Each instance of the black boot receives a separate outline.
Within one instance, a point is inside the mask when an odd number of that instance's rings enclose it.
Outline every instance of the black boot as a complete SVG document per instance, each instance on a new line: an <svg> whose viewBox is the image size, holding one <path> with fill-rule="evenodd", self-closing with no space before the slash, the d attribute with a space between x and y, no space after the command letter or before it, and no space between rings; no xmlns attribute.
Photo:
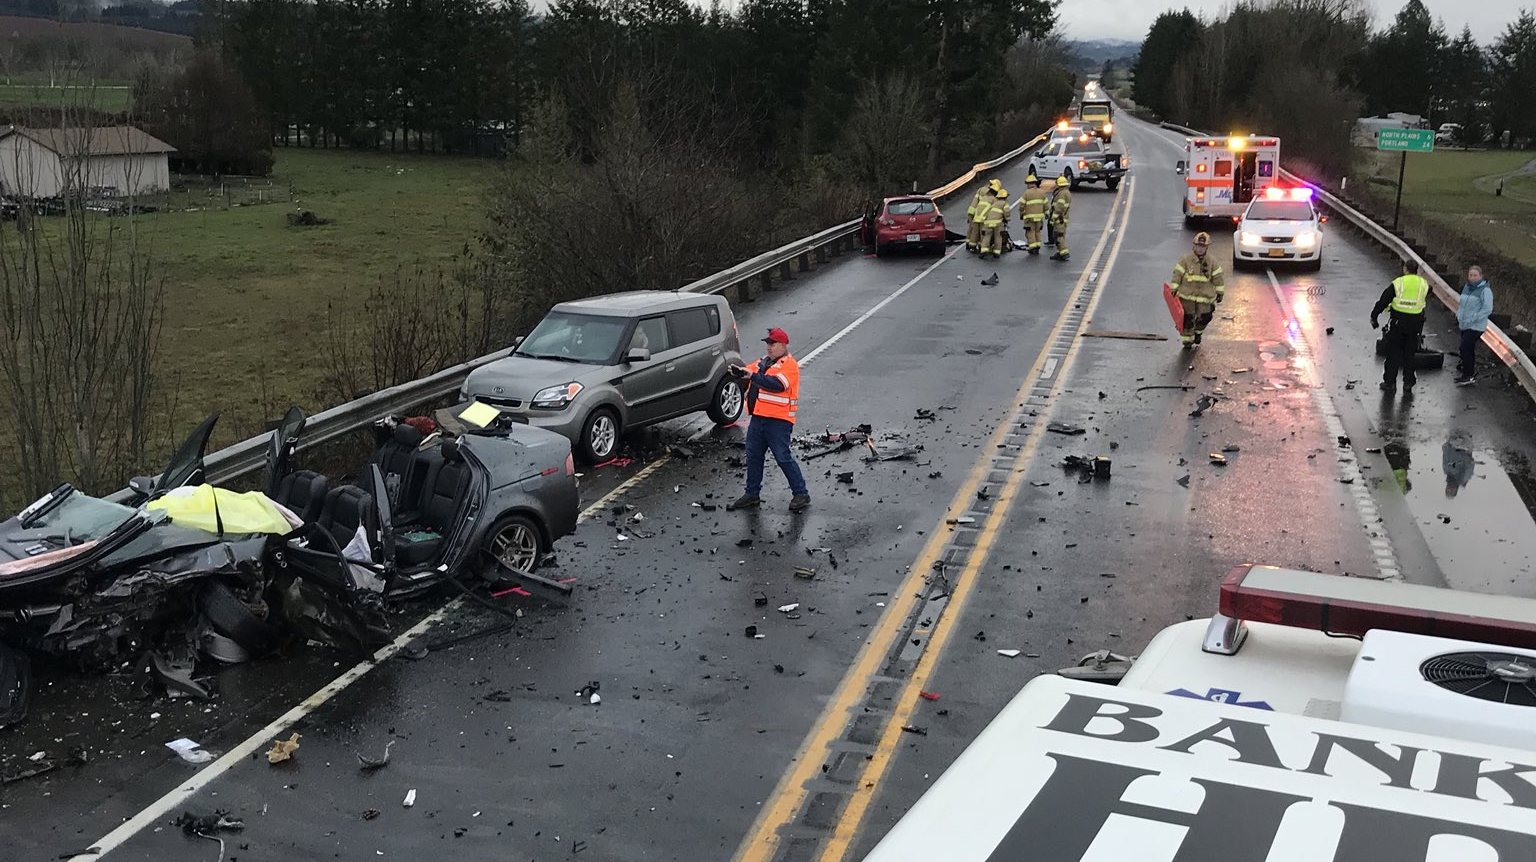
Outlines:
<svg viewBox="0 0 1536 862"><path fill-rule="evenodd" d="M759 507L761 504L761 498L754 496L744 495L726 506L726 511L734 511Z"/></svg>

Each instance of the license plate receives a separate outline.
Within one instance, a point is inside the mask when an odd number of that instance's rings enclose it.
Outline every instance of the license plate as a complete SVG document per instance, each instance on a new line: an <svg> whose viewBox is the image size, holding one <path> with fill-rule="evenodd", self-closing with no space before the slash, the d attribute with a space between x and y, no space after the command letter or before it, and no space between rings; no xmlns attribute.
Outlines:
<svg viewBox="0 0 1536 862"><path fill-rule="evenodd" d="M906 234L906 242L918 242L921 238L919 234Z"/></svg>
<svg viewBox="0 0 1536 862"><path fill-rule="evenodd" d="M1270 248L1267 253L1269 257L1283 257L1285 254L1285 250L1281 248Z"/></svg>

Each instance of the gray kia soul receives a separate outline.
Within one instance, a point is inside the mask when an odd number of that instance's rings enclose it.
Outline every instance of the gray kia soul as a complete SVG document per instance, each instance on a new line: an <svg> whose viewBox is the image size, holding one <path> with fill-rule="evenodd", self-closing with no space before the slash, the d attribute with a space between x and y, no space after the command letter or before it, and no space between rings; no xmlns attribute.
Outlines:
<svg viewBox="0 0 1536 862"><path fill-rule="evenodd" d="M731 365L741 363L738 333L729 305L722 296L674 292L634 291L557 304L508 356L472 371L460 392L462 400L478 400L495 406L517 421L552 430L571 439L578 458L596 464L614 457L622 432L702 410L718 425L738 421L745 405L742 383L727 372Z"/></svg>

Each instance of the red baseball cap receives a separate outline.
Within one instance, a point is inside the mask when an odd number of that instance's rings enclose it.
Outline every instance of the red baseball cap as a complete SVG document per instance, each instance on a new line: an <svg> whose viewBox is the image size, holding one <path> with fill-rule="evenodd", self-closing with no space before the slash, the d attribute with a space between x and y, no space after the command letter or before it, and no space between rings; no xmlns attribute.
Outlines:
<svg viewBox="0 0 1536 862"><path fill-rule="evenodd" d="M761 340L765 343L779 343L787 346L789 343L789 338L786 332L780 328L770 328L766 337Z"/></svg>

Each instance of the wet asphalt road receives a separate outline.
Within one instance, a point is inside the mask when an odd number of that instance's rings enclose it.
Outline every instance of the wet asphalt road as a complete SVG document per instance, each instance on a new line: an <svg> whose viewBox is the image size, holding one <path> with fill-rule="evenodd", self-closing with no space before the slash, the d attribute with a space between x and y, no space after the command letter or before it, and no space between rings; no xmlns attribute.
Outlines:
<svg viewBox="0 0 1536 862"><path fill-rule="evenodd" d="M178 810L225 808L246 819L245 832L228 834L228 858L419 858L449 851L464 858L728 860L754 829L783 836L742 858L813 858L830 846L858 859L1027 680L1103 647L1133 654L1159 627L1212 609L1216 583L1234 562L1251 561L1533 595L1529 466L1536 444L1528 401L1490 376L1470 390L1450 387L1450 371L1426 373L1411 404L1378 398L1367 313L1394 264L1339 224L1330 225L1321 273L1229 273L1227 297L1201 349L1191 356L1172 342L1064 336L1060 322L1093 291L1083 330L1173 334L1159 287L1190 238L1179 217L1175 136L1123 118L1121 138L1133 155L1133 179L1116 194L1089 186L1074 196L1071 264L1013 254L994 264L958 252L946 259L846 257L736 310L744 338L770 325L787 328L805 365L801 432L873 424L884 448L922 445L914 460L866 464L858 450L804 463L816 506L802 517L783 510L789 495L771 465L763 511L728 515L722 505L739 494L739 428L713 432L684 421L662 430L662 443L697 437L692 455L599 470L583 479L585 500L605 502L559 550L558 576L578 579L569 608L508 604L525 612L516 629L409 660L390 659L296 724L302 744L293 762L271 767L259 755L239 762L110 853L116 859L215 859L219 848L168 825ZM0 788L6 858L37 861L84 848L198 772L162 747L181 735L223 754L348 667L321 649L224 672L214 704L136 700L110 680L53 680L27 724L0 735L0 758L8 774L38 750L61 762L73 747L88 749L90 761ZM795 805L777 787L814 728L851 724L803 763L814 776ZM895 630L868 693L848 702L838 688L862 647ZM1084 434L993 438L1024 393L1026 421L1075 423ZM1111 457L1109 481L1081 483L1059 463L1068 453ZM1446 495L1445 444L1472 453L1473 478ZM458 609L426 641L499 622L483 609ZM932 545L963 551L966 569L910 572ZM377 754L393 738L392 763L373 773L359 772L355 752ZM906 711L925 734L880 735L888 716ZM1437 310L1429 328L1447 349L1455 345L1447 315ZM1001 452L1018 459L995 483L983 467ZM1198 420L1187 415L1202 393L1221 399ZM937 700L918 700L902 683L918 677ZM643 468L651 471L613 500L603 498ZM1212 254L1228 259L1231 233L1220 231ZM1021 167L1002 172L1009 189L1023 189ZM978 525L947 525L975 506ZM1409 458L1401 485L1387 460ZM815 580L795 579L794 566L815 566ZM600 706L576 694L598 682ZM643 512L621 542L617 524ZM1222 468L1207 456L1233 446ZM912 619L886 618L906 601ZM963 199L945 208L958 224ZM913 583L929 601L911 604Z"/></svg>

